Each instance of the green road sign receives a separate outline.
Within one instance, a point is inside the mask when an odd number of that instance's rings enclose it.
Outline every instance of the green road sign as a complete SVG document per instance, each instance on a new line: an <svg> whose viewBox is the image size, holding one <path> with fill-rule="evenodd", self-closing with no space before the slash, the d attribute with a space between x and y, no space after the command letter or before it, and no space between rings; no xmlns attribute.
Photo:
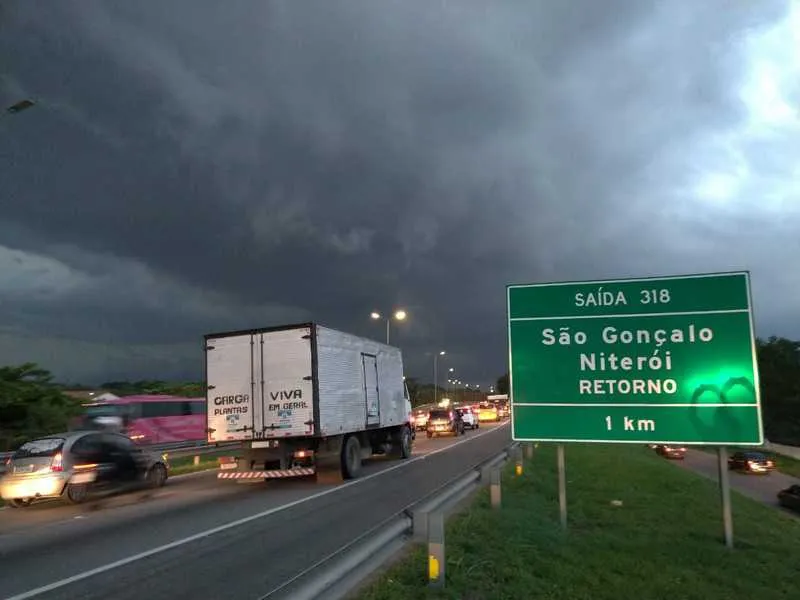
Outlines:
<svg viewBox="0 0 800 600"><path fill-rule="evenodd" d="M512 285L507 288L512 431L513 440L528 441L758 445L764 443L748 272L688 276L523 285Z"/></svg>

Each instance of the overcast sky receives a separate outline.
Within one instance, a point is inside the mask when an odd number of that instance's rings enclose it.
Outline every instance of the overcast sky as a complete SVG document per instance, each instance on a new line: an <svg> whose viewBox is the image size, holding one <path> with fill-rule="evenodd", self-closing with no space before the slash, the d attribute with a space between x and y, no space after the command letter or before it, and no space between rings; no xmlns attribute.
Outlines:
<svg viewBox="0 0 800 600"><path fill-rule="evenodd" d="M486 385L506 370L505 285L509 283L747 269L752 271L758 334L800 337L800 52L800 8L779 0L502 0L66 1L10 0L0 16L3 106L33 96L38 106L0 120L0 365L35 360L64 380L96 382L116 378L201 377L203 333L311 320L381 340L385 329L368 319L371 311L405 307L410 319L393 328L393 342L403 348L408 375L432 380L432 352L443 349L462 380Z"/></svg>

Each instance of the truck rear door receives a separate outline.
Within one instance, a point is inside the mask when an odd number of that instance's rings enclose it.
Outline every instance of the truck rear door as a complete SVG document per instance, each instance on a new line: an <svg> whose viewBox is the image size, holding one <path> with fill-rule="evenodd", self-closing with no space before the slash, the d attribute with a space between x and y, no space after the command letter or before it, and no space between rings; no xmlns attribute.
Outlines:
<svg viewBox="0 0 800 600"><path fill-rule="evenodd" d="M254 399L258 393L253 371L254 345L254 336L247 334L219 338L209 339L206 344L207 398L208 442L252 440L256 416Z"/></svg>
<svg viewBox="0 0 800 600"><path fill-rule="evenodd" d="M263 415L263 434L256 432L262 439L282 437L305 436L315 434L314 412L311 326L266 332L261 335L257 349L258 357L256 369L263 377L264 382L260 409L257 414Z"/></svg>

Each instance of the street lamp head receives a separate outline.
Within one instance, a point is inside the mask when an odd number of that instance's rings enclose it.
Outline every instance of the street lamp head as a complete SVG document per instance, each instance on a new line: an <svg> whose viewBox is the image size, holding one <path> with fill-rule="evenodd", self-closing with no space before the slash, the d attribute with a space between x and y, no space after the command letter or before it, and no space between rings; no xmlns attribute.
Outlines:
<svg viewBox="0 0 800 600"><path fill-rule="evenodd" d="M394 316L395 319L401 321L405 320L407 318L407 314L406 311L401 309L402 310L399 310L395 311Z"/></svg>
<svg viewBox="0 0 800 600"><path fill-rule="evenodd" d="M441 356L444 356L446 353L447 352L443 350L439 352L440 357Z"/></svg>
<svg viewBox="0 0 800 600"><path fill-rule="evenodd" d="M373 320L377 320L381 318L381 316L379 312L373 311L370 315L370 316Z"/></svg>

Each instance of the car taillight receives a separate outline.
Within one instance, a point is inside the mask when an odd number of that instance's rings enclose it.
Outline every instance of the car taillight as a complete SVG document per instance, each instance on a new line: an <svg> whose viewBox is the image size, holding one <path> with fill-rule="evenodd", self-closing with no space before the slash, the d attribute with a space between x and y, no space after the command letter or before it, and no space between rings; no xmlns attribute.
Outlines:
<svg viewBox="0 0 800 600"><path fill-rule="evenodd" d="M63 472L62 453L57 453L53 458L51 462L50 469L53 472Z"/></svg>

